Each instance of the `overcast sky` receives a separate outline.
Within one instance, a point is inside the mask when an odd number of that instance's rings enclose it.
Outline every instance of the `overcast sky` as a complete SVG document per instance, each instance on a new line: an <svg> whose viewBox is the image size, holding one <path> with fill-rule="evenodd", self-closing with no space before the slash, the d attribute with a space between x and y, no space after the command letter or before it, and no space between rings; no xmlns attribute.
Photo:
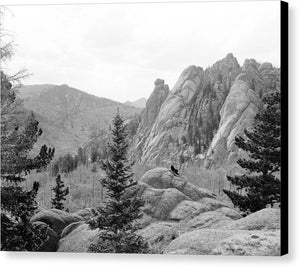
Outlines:
<svg viewBox="0 0 300 268"><path fill-rule="evenodd" d="M33 75L23 84L66 84L100 97L105 97L122 102L149 96L154 88L153 82L157 78L162 78L172 88L184 68L193 64L205 68L232 52L241 65L246 58L254 58L260 62L268 61L279 67L280 63L280 30L279 1L246 2L159 4L97 5L23 6L8 7L12 14L6 12L4 20L4 28L11 31L17 44L16 53L9 66L11 72L25 66Z"/></svg>

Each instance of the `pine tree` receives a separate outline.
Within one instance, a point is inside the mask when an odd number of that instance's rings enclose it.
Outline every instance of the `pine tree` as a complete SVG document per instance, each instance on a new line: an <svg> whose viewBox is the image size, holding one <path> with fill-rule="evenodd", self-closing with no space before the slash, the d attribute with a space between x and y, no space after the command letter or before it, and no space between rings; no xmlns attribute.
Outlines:
<svg viewBox="0 0 300 268"><path fill-rule="evenodd" d="M38 123L35 119L33 114L28 115L22 106L21 100L16 99L15 88L19 83L20 79L26 77L26 73L23 69L14 75L6 75L1 69L0 73L1 79L1 250L12 251L37 251L46 239L46 230L31 223L30 220L37 208L37 204L35 200L39 186L38 182L34 182L32 190L27 190L21 185L25 180L25 176L34 170L38 171L46 167L54 156L54 149L42 146L39 154L35 157L30 157L29 153L32 149L38 138L43 133L38 127ZM13 48L11 43L4 44L2 38L3 31L1 31L0 41L1 47L1 64L12 56Z"/></svg>
<svg viewBox="0 0 300 268"><path fill-rule="evenodd" d="M146 253L148 248L142 237L134 233L134 222L141 217L140 209L144 203L142 199L136 196L128 196L125 194L127 188L137 184L132 179L132 174L131 170L132 164L127 162L128 136L127 127L118 112L113 120L113 128L111 131L112 140L108 145L108 159L102 162L102 168L106 173L106 177L102 179L102 184L105 188L107 192L106 202L103 207L97 209L98 213L94 220L90 222L91 227L100 229L100 231L97 243L94 244L88 249L92 252L117 253Z"/></svg>
<svg viewBox="0 0 300 268"><path fill-rule="evenodd" d="M55 195L51 202L52 204L52 208L57 208L55 209L63 210L64 208L63 200L64 201L67 199L65 198L69 193L69 189L67 186L65 189L64 183L61 179L61 177L59 174L56 179L56 186L52 189Z"/></svg>
<svg viewBox="0 0 300 268"><path fill-rule="evenodd" d="M41 147L40 152L36 157L30 158L29 153L38 139L42 132L38 127L38 123L32 114L27 118L21 110L15 99L15 94L5 74L1 73L1 93L7 97L1 99L1 195L1 250L18 251L36 251L41 246L42 241L46 239L45 231L34 226L30 223L30 219L33 215L37 207L35 200L34 200L38 190L38 184L35 183L32 190L28 191L22 188L22 184L25 180L24 176L28 174L33 170L39 171L47 166L53 157L54 153L54 149L48 148L45 145ZM20 120L21 115L27 119Z"/></svg>
<svg viewBox="0 0 300 268"><path fill-rule="evenodd" d="M241 159L236 162L247 171L244 175L231 177L227 177L230 182L238 188L234 191L223 190L232 201L234 205L239 207L242 211L249 212L254 212L264 208L269 205L280 202L280 181L275 174L280 171L281 161L281 121L280 98L280 92L275 90L268 95L263 99L264 105L263 109L256 115L256 124L253 130L245 130L245 138L238 136L236 138L236 145L243 150L247 152L250 159Z"/></svg>

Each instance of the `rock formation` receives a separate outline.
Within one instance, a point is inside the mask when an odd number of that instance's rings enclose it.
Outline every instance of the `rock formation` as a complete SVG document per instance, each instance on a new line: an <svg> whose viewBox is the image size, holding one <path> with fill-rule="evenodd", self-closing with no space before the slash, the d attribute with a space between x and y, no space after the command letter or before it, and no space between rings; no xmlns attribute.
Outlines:
<svg viewBox="0 0 300 268"><path fill-rule="evenodd" d="M273 88L280 86L280 70L269 63L260 64L253 59L247 59L241 67L233 55L229 53L226 57L204 70L194 65L187 67L180 76L173 89L168 93L163 80L159 79L155 81L156 86L151 96L148 100L142 121L135 137L135 141L132 147L133 157L137 162L153 167L160 166L180 165L188 161L196 161L203 158L207 167L233 163L239 156L239 152L234 143L235 135L243 135L244 128L249 128L253 125L255 116L260 108L262 97Z"/></svg>
<svg viewBox="0 0 300 268"><path fill-rule="evenodd" d="M160 79L156 79L154 83L155 87L152 93L146 103L146 107L142 115L142 123L141 121L142 126L146 128L152 125L154 122L160 110L160 107L167 97L169 93L169 89L168 85L164 84L164 80Z"/></svg>
<svg viewBox="0 0 300 268"><path fill-rule="evenodd" d="M72 213L68 213L64 211L55 209L47 210L41 209L31 218L31 222L35 225L47 227L47 234L48 238L40 250L43 251L56 251L58 247L58 242L64 229L72 223L83 222L84 219L80 216Z"/></svg>
<svg viewBox="0 0 300 268"><path fill-rule="evenodd" d="M143 210L143 218L137 223L139 228L136 232L145 238L151 249L151 253L162 254L214 254L237 255L280 255L280 209L267 208L242 218L240 214L228 204L219 200L217 196L206 190L190 184L185 178L176 176L166 168L157 168L147 172L136 186L129 188L127 194L135 194L142 197L146 201ZM63 229L58 245L58 251L67 252L87 252L89 247L97 237L99 230L91 230L86 223L80 221L72 223ZM84 210L78 212L82 215Z"/></svg>

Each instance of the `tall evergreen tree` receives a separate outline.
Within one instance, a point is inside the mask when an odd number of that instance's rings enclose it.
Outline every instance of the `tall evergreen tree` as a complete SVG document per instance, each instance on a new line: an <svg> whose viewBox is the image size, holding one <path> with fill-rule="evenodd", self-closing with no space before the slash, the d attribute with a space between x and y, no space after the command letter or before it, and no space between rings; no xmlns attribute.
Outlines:
<svg viewBox="0 0 300 268"><path fill-rule="evenodd" d="M52 203L52 208L57 208L55 209L63 210L64 209L64 205L63 201L67 200L66 199L65 197L69 194L69 189L67 186L66 189L64 183L61 179L61 177L59 174L56 179L56 186L52 189L55 195L54 196L51 203Z"/></svg>
<svg viewBox="0 0 300 268"><path fill-rule="evenodd" d="M134 222L141 217L140 209L144 203L142 199L136 196L129 196L125 194L127 188L137 184L133 181L131 169L132 164L127 161L128 136L127 128L118 111L113 120L113 129L111 129L111 141L108 145L108 159L102 163L102 169L106 172L106 177L102 179L102 184L105 188L107 192L106 202L103 207L97 209L98 213L94 220L89 223L94 228L99 228L100 230L98 241L88 249L93 252L118 253L146 253L148 248L142 237L134 233Z"/></svg>
<svg viewBox="0 0 300 268"><path fill-rule="evenodd" d="M231 177L227 177L230 182L238 188L234 191L223 190L232 201L234 205L239 207L242 211L254 212L264 208L269 205L280 202L280 180L276 174L280 171L281 161L281 120L280 97L280 92L275 90L263 99L264 106L260 112L256 115L256 124L253 130L245 130L245 138L238 136L235 141L237 146L247 152L250 159L241 159L236 162L247 171L244 175Z"/></svg>
<svg viewBox="0 0 300 268"><path fill-rule="evenodd" d="M34 170L38 171L46 167L54 156L54 149L42 146L39 154L35 157L30 157L29 153L32 149L38 138L43 133L38 127L38 123L32 114L28 115L22 106L21 101L17 100L14 90L20 79L26 77L26 73L21 71L14 75L7 75L1 69L0 73L1 79L1 250L12 251L37 251L46 239L46 231L33 224L29 221L37 207L35 200L36 195L39 187L39 183L34 183L31 191L23 188L22 184L25 180L25 176ZM3 31L0 31L1 55L1 67L5 60L11 58L13 50L11 43L4 44L2 38Z"/></svg>
<svg viewBox="0 0 300 268"><path fill-rule="evenodd" d="M19 251L26 250L26 251L37 250L45 238L44 234L30 223L30 219L37 207L34 199L38 189L38 184L34 184L33 190L28 191L22 187L22 183L26 180L24 176L28 174L33 170L39 171L47 166L53 157L54 153L54 149L48 148L45 145L41 147L40 152L36 157L29 157L29 153L38 139L42 132L38 127L38 123L31 114L28 118L21 111L20 107L15 102L15 94L12 89L12 84L7 81L7 77L2 73L1 78L1 91L8 91L2 95L8 96L1 99L1 128L1 222L1 235L2 239L1 250ZM21 120L22 116L26 118Z"/></svg>

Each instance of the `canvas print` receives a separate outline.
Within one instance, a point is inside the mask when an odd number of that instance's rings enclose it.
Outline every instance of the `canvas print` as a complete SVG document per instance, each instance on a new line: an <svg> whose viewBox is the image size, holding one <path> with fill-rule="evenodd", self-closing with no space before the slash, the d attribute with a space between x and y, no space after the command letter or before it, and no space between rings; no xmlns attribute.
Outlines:
<svg viewBox="0 0 300 268"><path fill-rule="evenodd" d="M285 148L282 140L287 122L283 109L288 109L282 104L287 92L287 53L283 46L287 37L287 6L278 1L200 2L98 4L22 5L1 6L1 251L153 254L279 256L286 252L287 175L283 161Z"/></svg>

